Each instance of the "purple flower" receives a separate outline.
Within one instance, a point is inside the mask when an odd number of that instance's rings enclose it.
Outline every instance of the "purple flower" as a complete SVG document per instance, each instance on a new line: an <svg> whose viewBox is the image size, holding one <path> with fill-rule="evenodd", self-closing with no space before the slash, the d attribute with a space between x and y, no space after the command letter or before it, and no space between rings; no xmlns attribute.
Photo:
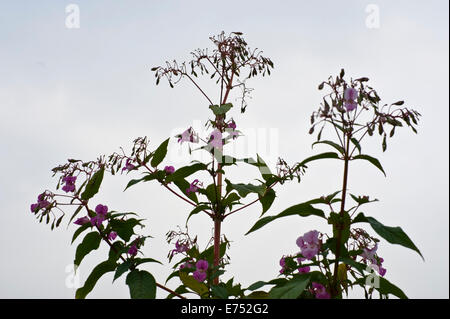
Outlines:
<svg viewBox="0 0 450 319"><path fill-rule="evenodd" d="M113 231L111 231L108 235L107 239L111 241L115 240L116 236L117 238L117 233Z"/></svg>
<svg viewBox="0 0 450 319"><path fill-rule="evenodd" d="M32 212L34 213L37 209L39 206L39 204L37 203L33 203L35 204L31 204L30 208L31 212Z"/></svg>
<svg viewBox="0 0 450 319"><path fill-rule="evenodd" d="M100 227L105 219L105 216L103 215L95 215L97 216L91 217L90 221L93 227L94 226Z"/></svg>
<svg viewBox="0 0 450 319"><path fill-rule="evenodd" d="M129 248L128 253L129 254L133 256L135 256L137 254L138 250L135 244L133 245Z"/></svg>
<svg viewBox="0 0 450 319"><path fill-rule="evenodd" d="M345 102L344 105L346 109L348 112L352 111L357 108L357 104L355 100L358 98L358 94L357 90L351 87L348 87L344 92L344 98Z"/></svg>
<svg viewBox="0 0 450 319"><path fill-rule="evenodd" d="M208 262L205 260L198 260L196 264L196 270L193 274L193 276L197 281L202 282L205 280L207 276L206 272L209 266Z"/></svg>
<svg viewBox="0 0 450 319"><path fill-rule="evenodd" d="M167 172L165 173L169 175L174 173L175 169L173 166L165 166L164 171Z"/></svg>
<svg viewBox="0 0 450 319"><path fill-rule="evenodd" d="M197 270L204 271L206 271L208 269L209 265L207 261L205 260L199 260L196 264L196 266Z"/></svg>
<svg viewBox="0 0 450 319"><path fill-rule="evenodd" d="M74 224L81 225L83 225L90 222L90 221L89 217L85 216L86 217L78 218L74 223Z"/></svg>
<svg viewBox="0 0 450 319"><path fill-rule="evenodd" d="M179 143L188 142L196 143L198 142L198 138L194 131L193 131L192 127L190 127L182 133L183 134L178 135L178 141Z"/></svg>
<svg viewBox="0 0 450 319"><path fill-rule="evenodd" d="M376 252L378 248L378 246L376 242L374 247L370 249L366 248L364 248L362 254L361 252L361 257L362 257L364 261L369 260L372 264L376 264L377 263L375 257Z"/></svg>
<svg viewBox="0 0 450 319"><path fill-rule="evenodd" d="M95 212L99 215L101 215L106 216L106 215L108 212L108 207L106 205L98 204L95 209Z"/></svg>
<svg viewBox="0 0 450 319"><path fill-rule="evenodd" d="M356 100L358 96L358 94L357 90L352 87L348 87L350 88L346 88L346 90L344 92L344 99L347 100Z"/></svg>
<svg viewBox="0 0 450 319"><path fill-rule="evenodd" d="M307 259L312 259L319 251L320 247L320 243L321 243L318 237L319 233L318 231L314 230L304 234L304 235L298 238L296 242L298 246L299 246L301 250L301 254Z"/></svg>
<svg viewBox="0 0 450 319"><path fill-rule="evenodd" d="M75 190L75 182L77 178L76 176L67 176L62 179L62 180L65 184L62 188L63 191L68 192L74 192Z"/></svg>
<svg viewBox="0 0 450 319"><path fill-rule="evenodd" d="M183 263L185 264L180 265L180 270L186 268L193 268L193 265L188 262Z"/></svg>
<svg viewBox="0 0 450 319"><path fill-rule="evenodd" d="M209 140L209 143L212 147L222 149L223 145L222 138L222 134L220 130L216 129L211 133Z"/></svg>
<svg viewBox="0 0 450 319"><path fill-rule="evenodd" d="M127 158L125 166L122 169L122 173L124 170L128 170L129 171L135 168L135 167L132 163L131 165L131 161L132 160L128 159Z"/></svg>
<svg viewBox="0 0 450 319"><path fill-rule="evenodd" d="M236 128L236 123L232 120L228 123L227 127L232 129L235 130Z"/></svg>
<svg viewBox="0 0 450 319"><path fill-rule="evenodd" d="M189 195L189 193L193 192L194 193L198 191L198 186L196 185L200 183L199 182L198 179L196 179L189 185L191 186L187 189L186 190L186 194Z"/></svg>
<svg viewBox="0 0 450 319"><path fill-rule="evenodd" d="M207 276L205 272L199 271L198 270L193 273L194 280L195 279L199 282L203 282L206 278Z"/></svg>
<svg viewBox="0 0 450 319"><path fill-rule="evenodd" d="M185 252L188 250L188 245L186 244L180 244L178 240L175 244L176 250L176 252L180 253Z"/></svg>
<svg viewBox="0 0 450 319"><path fill-rule="evenodd" d="M286 268L286 262L285 257L282 257L279 262L279 264L282 268L280 269L279 273L282 274L285 272Z"/></svg>
<svg viewBox="0 0 450 319"><path fill-rule="evenodd" d="M330 296L323 285L319 283L313 282L312 284L313 292L316 298L319 299L330 299Z"/></svg>
<svg viewBox="0 0 450 319"><path fill-rule="evenodd" d="M38 202L33 204L31 204L30 209L33 213L37 210L39 210L43 208L47 208L51 203L45 199L45 193L43 193L39 195L37 199L38 199Z"/></svg>
<svg viewBox="0 0 450 319"><path fill-rule="evenodd" d="M300 274L309 273L310 271L310 266L304 266L306 267L302 267L298 268L298 270Z"/></svg>

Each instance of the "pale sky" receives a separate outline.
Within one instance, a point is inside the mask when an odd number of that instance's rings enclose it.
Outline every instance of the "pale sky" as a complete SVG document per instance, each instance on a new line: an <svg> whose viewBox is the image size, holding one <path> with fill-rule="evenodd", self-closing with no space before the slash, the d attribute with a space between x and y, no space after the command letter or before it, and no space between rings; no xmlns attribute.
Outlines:
<svg viewBox="0 0 450 319"><path fill-rule="evenodd" d="M57 180L51 178L51 169L69 158L94 159L99 155L130 148L133 138L146 135L155 147L166 138L196 123L204 123L210 114L200 94L186 80L172 90L163 82L157 87L150 68L171 59L187 60L192 49L211 47L208 37L221 32L241 31L251 47L261 48L276 64L271 76L252 79L249 83L254 89L246 113L241 115L237 106L232 112L238 126L251 137L255 131L260 136L272 136L271 152L247 142L250 157L259 152L272 165L278 155L293 163L325 149L310 149L314 138L308 135L310 116L322 99L317 84L345 68L347 75L356 78L366 76L386 104L405 99L405 106L418 110L423 115L416 135L407 129L398 130L383 154L379 139L368 140L363 148L381 161L388 177L366 163L355 163L350 170L349 187L352 192L378 198L379 202L366 207L364 213L390 226L401 226L424 255L425 262L413 251L381 241L378 252L385 260L386 278L401 288L411 298L449 298L449 180L448 17L448 1L324 1L318 2L224 1L1 1L0 5L0 209L2 218L0 233L3 250L0 266L0 298L73 298L76 290L66 284L76 247L69 245L75 226L67 226L68 218L57 231L37 222L30 212L30 205L44 189L54 189ZM259 280L269 280L277 277L281 255L297 253L296 238L312 229L331 232L329 225L313 218L291 217L274 222L257 232L244 236L260 215L260 207L256 205L226 220L222 230L231 241L231 263L223 279L233 278L245 287ZM111 209L139 212L146 221L145 233L154 237L143 247L146 256L161 260L165 265L152 264L146 267L162 284L171 271L166 256L171 247L164 242L166 232L184 224L190 208L155 183L146 183L122 192L130 176L106 177L95 203L107 204ZM292 205L336 191L341 186L342 164L325 160L311 165L301 184L291 183L277 190L277 199L268 214L273 215ZM113 284L111 272L99 281L89 298L130 298L124 276ZM209 218L199 215L192 218L190 229L204 247L211 236L212 226ZM104 248L86 257L79 270L82 284L92 268L103 259L108 250ZM77 4L80 11L80 28L67 29L65 7L71 3ZM379 26L371 29L366 24L368 4L379 8ZM258 177L257 171L238 170L229 175L237 182L246 182ZM176 145L172 143L170 162L180 166ZM179 284L172 280L167 285L175 289ZM351 297L361 297L360 291L353 291ZM158 297L165 297L165 293L158 290Z"/></svg>

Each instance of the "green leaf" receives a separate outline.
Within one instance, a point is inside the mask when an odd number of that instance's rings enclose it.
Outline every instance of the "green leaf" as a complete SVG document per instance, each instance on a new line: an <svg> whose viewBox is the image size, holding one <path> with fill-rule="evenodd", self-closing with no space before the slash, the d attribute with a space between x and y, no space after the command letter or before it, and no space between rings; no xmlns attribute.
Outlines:
<svg viewBox="0 0 450 319"><path fill-rule="evenodd" d="M133 262L132 260L128 260L124 262L123 263L118 265L116 271L114 275L113 282L117 279L124 273L129 270L130 266L134 263Z"/></svg>
<svg viewBox="0 0 450 319"><path fill-rule="evenodd" d="M204 210L208 210L211 208L207 205L199 205L195 207L190 213L186 221L186 226L188 222L191 217L192 216Z"/></svg>
<svg viewBox="0 0 450 319"><path fill-rule="evenodd" d="M267 190L264 196L259 196L259 199L262 205L262 209L263 209L261 216L265 214L268 211L275 199L276 195L275 191L271 188Z"/></svg>
<svg viewBox="0 0 450 319"><path fill-rule="evenodd" d="M91 198L98 192L103 179L104 173L104 167L102 167L96 172L94 174L89 181L86 186L84 191L81 195L81 199L83 200L87 200Z"/></svg>
<svg viewBox="0 0 450 319"><path fill-rule="evenodd" d="M145 182L157 179L163 179L165 174L164 171L156 171L156 172L149 174L139 179L134 179L129 181L124 191L130 187L136 184L141 182Z"/></svg>
<svg viewBox="0 0 450 319"><path fill-rule="evenodd" d="M302 204L298 204L288 208L279 214L274 216L270 216L264 217L258 220L255 224L246 234L247 235L250 233L279 218L293 215L297 215L302 217L306 217L312 215L318 216L324 218L326 217L323 211L315 208L309 204L303 203Z"/></svg>
<svg viewBox="0 0 450 319"><path fill-rule="evenodd" d="M190 199L194 201L196 203L198 203L198 199L196 194L195 192L191 192L188 194L186 194L186 190L190 187L190 183L188 182L184 179L178 179L172 182L178 187L180 191L184 194Z"/></svg>
<svg viewBox="0 0 450 319"><path fill-rule="evenodd" d="M151 165L152 167L156 167L162 162L165 157L167 153L167 149L170 138L168 138L157 148L151 160Z"/></svg>
<svg viewBox="0 0 450 319"><path fill-rule="evenodd" d="M404 292L398 287L390 282L386 279L382 277L380 277L380 285L377 289L380 293L385 295L390 294L391 294L401 299L408 299L408 298Z"/></svg>
<svg viewBox="0 0 450 319"><path fill-rule="evenodd" d="M140 265L141 264L151 262L158 263L162 265L163 264L159 261L155 259L151 258L135 258L134 261L136 266Z"/></svg>
<svg viewBox="0 0 450 319"><path fill-rule="evenodd" d="M263 179L267 181L268 180L272 177L272 173L271 173L270 169L264 161L258 154L256 162L253 158L247 158L239 160L240 161L244 161L244 162L257 167L259 170Z"/></svg>
<svg viewBox="0 0 450 319"><path fill-rule="evenodd" d="M369 161L371 163L383 172L383 173L386 177L386 174L383 168L378 159L372 157L368 155L362 154L360 154L355 156L354 155L353 159L361 159Z"/></svg>
<svg viewBox="0 0 450 319"><path fill-rule="evenodd" d="M303 293L307 286L310 280L310 275L303 275L305 276L298 277L289 281L289 282L284 285L280 287L274 287L270 290L269 295L269 299L295 299L299 297Z"/></svg>
<svg viewBox="0 0 450 319"><path fill-rule="evenodd" d="M266 187L265 185L261 185L245 184L241 183L237 184L233 184L228 180L226 178L227 187L227 191L231 190L232 189L236 190L242 198L246 197L248 194L252 193L256 193L260 196L263 196L265 191Z"/></svg>
<svg viewBox="0 0 450 319"><path fill-rule="evenodd" d="M231 211L233 204L237 204L241 198L237 193L233 192L227 196L227 197L222 200L222 207L229 207Z"/></svg>
<svg viewBox="0 0 450 319"><path fill-rule="evenodd" d="M202 163L196 163L189 166L185 166L178 169L172 174L167 177L166 180L168 182L179 180L181 180L193 174L198 171L207 169L206 165Z"/></svg>
<svg viewBox="0 0 450 319"><path fill-rule="evenodd" d="M126 279L126 283L129 287L131 299L156 299L156 282L153 276L149 272L135 269L128 274Z"/></svg>
<svg viewBox="0 0 450 319"><path fill-rule="evenodd" d="M405 232L399 227L394 227L386 226L382 224L372 217L366 217L363 213L359 213L354 219L352 223L364 222L369 223L376 233L382 237L390 243L400 245L415 251L424 259L419 249L415 245Z"/></svg>
<svg viewBox="0 0 450 319"><path fill-rule="evenodd" d="M200 296L201 296L208 292L208 288L204 283L200 282L197 281L193 276L189 276L186 272L181 272L180 271L179 276L184 285L189 288Z"/></svg>
<svg viewBox="0 0 450 319"><path fill-rule="evenodd" d="M120 237L127 242L129 241L131 237L134 233L134 228L136 225L140 225L140 220L138 220L134 218L131 218L127 220L123 220L115 219L110 220L110 223L112 230L116 231L119 236Z"/></svg>
<svg viewBox="0 0 450 319"><path fill-rule="evenodd" d="M361 154L361 148L360 144L356 138L351 138L351 141L355 146L358 150L359 154Z"/></svg>
<svg viewBox="0 0 450 319"><path fill-rule="evenodd" d="M341 154L344 154L344 150L343 147L336 143L328 140L324 140L322 141L318 141L312 144L312 147L317 144L326 144L331 146L338 150Z"/></svg>
<svg viewBox="0 0 450 319"><path fill-rule="evenodd" d="M375 287L375 289L379 291L380 293L384 295L388 295L390 294L395 296L401 299L409 299L406 295L401 289L384 278L379 276L378 278L379 280L379 287ZM360 278L354 283L358 284L362 286L366 285L366 279L364 278Z"/></svg>
<svg viewBox="0 0 450 319"><path fill-rule="evenodd" d="M211 289L212 293L217 297L221 298L222 299L228 299L228 292L226 288L222 286L212 286Z"/></svg>
<svg viewBox="0 0 450 319"><path fill-rule="evenodd" d="M78 227L76 231L74 232L71 243L72 245L73 243L78 236L87 229L91 227L92 226L91 223L87 223Z"/></svg>
<svg viewBox="0 0 450 319"><path fill-rule="evenodd" d="M108 260L101 263L94 268L91 273L88 277L83 287L77 289L75 297L77 299L83 299L90 293L101 276L102 276L106 273L111 272L115 270L117 265L116 262L113 262Z"/></svg>
<svg viewBox="0 0 450 319"><path fill-rule="evenodd" d="M77 215L81 210L84 206L83 205L79 205L77 209L76 209L74 213L71 217L68 224L70 224Z"/></svg>
<svg viewBox="0 0 450 319"><path fill-rule="evenodd" d="M225 114L230 110L233 105L230 103L225 103L227 104L217 105L212 105L208 107L213 111L213 113L216 115L221 115Z"/></svg>
<svg viewBox="0 0 450 319"><path fill-rule="evenodd" d="M101 237L98 232L94 231L89 233L84 237L84 238L82 242L77 246L75 257L74 264L78 266L86 255L90 253L92 251L98 249L101 241Z"/></svg>
<svg viewBox="0 0 450 319"><path fill-rule="evenodd" d="M258 281L254 283L244 290L249 290L253 291L258 289L268 284L269 283L267 283L263 281Z"/></svg>
<svg viewBox="0 0 450 319"><path fill-rule="evenodd" d="M296 168L297 168L304 165L309 162L321 159L339 159L339 155L337 153L331 152L325 152L327 153L323 153L309 157L302 161L301 163L297 164Z"/></svg>

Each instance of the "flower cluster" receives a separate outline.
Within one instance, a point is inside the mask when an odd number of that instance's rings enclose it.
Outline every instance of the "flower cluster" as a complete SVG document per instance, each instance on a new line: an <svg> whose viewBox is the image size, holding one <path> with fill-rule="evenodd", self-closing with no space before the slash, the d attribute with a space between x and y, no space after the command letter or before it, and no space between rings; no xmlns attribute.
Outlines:
<svg viewBox="0 0 450 319"><path fill-rule="evenodd" d="M74 223L78 225L83 225L87 223L91 223L92 226L95 226L100 227L104 220L106 220L106 216L108 212L108 208L106 205L98 204L95 209L96 215L90 218L87 216L82 217L77 219ZM112 241L118 235L116 234L109 234L109 236L112 236Z"/></svg>

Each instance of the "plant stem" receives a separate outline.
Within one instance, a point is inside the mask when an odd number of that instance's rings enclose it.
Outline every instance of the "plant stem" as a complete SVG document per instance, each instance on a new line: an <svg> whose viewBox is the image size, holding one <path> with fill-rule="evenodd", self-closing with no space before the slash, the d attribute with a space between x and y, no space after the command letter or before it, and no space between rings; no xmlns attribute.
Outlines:
<svg viewBox="0 0 450 319"><path fill-rule="evenodd" d="M339 292L337 278L338 272L339 260L341 252L341 244L342 238L343 224L339 223L337 226L337 230L338 232L336 240L337 240L335 266L334 268L333 281L331 289L331 293L332 297L336 297ZM351 136L348 134L347 138L344 155L344 171L342 191L341 206L339 215L342 219L344 218L345 206L346 193L347 189L348 176L349 154L349 144ZM345 135L344 140L345 142Z"/></svg>

